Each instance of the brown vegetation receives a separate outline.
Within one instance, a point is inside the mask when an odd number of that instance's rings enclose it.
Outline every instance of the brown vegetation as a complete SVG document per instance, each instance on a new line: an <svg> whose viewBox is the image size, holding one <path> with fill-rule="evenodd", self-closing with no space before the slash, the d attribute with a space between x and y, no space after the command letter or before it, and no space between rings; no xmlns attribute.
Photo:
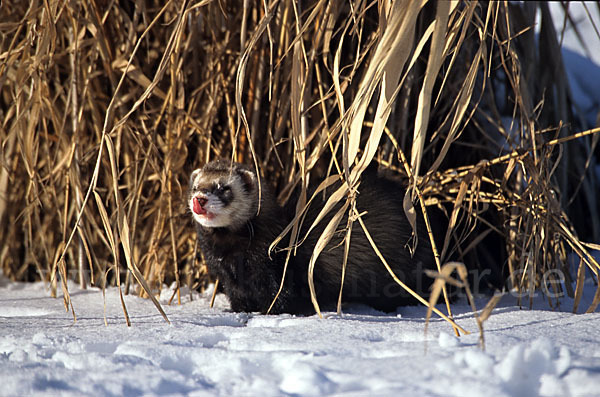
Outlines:
<svg viewBox="0 0 600 397"><path fill-rule="evenodd" d="M436 254L440 266L451 257L480 266L498 265L509 286L526 292L544 286L548 270L561 270L567 277L565 284L550 284L578 297L586 270L596 278L600 267L579 237L600 242L598 181L587 171L594 166L598 134L574 110L554 28L546 2L533 3L417 1L212 1L94 0L78 1L5 0L0 10L0 235L3 241L0 262L4 275L14 280L46 280L56 289L59 280L76 277L82 285L124 284L125 292L141 283L152 297L166 281L195 287L207 281L202 266L194 262L195 236L186 208L187 179L192 170L213 157L230 157L256 165L277 188L281 202L295 189L336 174L348 183L332 194L324 212L341 200L349 200L343 209L359 215L353 204L361 172L373 161L407 179L411 189L404 209L440 207L450 219L450 228ZM582 261L574 271L566 266L568 252L575 252ZM533 29L536 12L542 17L538 41ZM291 228L285 241L296 242L296 228ZM307 198L303 194L297 209L300 213ZM329 230L338 229L334 216ZM600 302L598 293L589 311ZM577 283L573 292L569 276Z"/></svg>

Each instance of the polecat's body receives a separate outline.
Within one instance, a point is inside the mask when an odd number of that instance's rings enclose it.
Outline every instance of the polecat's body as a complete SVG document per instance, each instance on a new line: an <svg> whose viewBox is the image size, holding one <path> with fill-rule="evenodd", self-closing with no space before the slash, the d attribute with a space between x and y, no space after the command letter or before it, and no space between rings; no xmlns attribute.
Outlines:
<svg viewBox="0 0 600 397"><path fill-rule="evenodd" d="M291 220L291 214L277 205L266 183L262 183L260 211L257 216L258 194L258 178L252 170L242 165L221 160L209 163L191 175L189 205L198 229L199 243L211 275L219 279L234 311L259 311L265 313L279 290L285 259L285 253L274 253L269 258L268 247ZM428 239L421 237L415 255L411 256L409 250L411 229L402 208L403 189L395 183L378 177L373 171L363 177L357 199L357 207L369 232L394 272L401 280L420 294L425 295L432 280L423 274L424 269L433 268L433 257ZM364 303L381 310L392 311L398 306L416 302L393 279L377 256L359 224L355 223L353 227L344 285L343 301ZM302 314L314 312L309 293L307 272L310 256L317 240L333 212L309 236L290 259L283 290L270 313L284 312ZM341 242L345 233L337 233L319 257L315 267L314 281L319 305L324 309L333 309L337 302L341 278L344 247ZM322 205L315 204L310 209L304 222L304 229L311 225ZM423 224L419 221L419 236L426 234ZM339 228L345 227L346 220L344 216Z"/></svg>

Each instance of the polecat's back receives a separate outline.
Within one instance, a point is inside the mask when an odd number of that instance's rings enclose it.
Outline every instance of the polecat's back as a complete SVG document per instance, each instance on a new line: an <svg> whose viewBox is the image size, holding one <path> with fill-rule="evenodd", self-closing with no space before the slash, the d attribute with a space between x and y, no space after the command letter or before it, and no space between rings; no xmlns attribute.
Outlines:
<svg viewBox="0 0 600 397"><path fill-rule="evenodd" d="M434 258L423 219L419 212L417 227L418 242L416 250L412 256L413 233L402 206L405 191L398 183L377 176L376 172L370 172L362 178L356 201L356 208L377 247L397 277L421 295L426 296L432 280L424 274L424 269L435 269ZM417 303L414 299L396 283L377 255L358 221L353 224L345 276L343 300L349 302L361 302L384 311L392 311L398 306ZM331 306L337 301L341 279L344 250L343 240L347 223L347 214L340 221L337 233L320 255L315 267L315 282L320 288L323 304ZM309 258L318 238L335 212L331 212L305 241L302 254ZM321 206L317 206L310 210L305 223L310 224L317 215Z"/></svg>
<svg viewBox="0 0 600 397"><path fill-rule="evenodd" d="M262 183L261 206L258 212L258 188L259 178L252 169L240 164L221 160L211 162L191 175L189 205L198 228L198 238L211 275L220 280L234 311L257 311L266 312L279 289L285 262L285 252L268 253L269 246L291 220L296 203L290 203L286 211L277 205L266 184ZM410 254L412 231L402 207L404 191L397 183L378 177L376 172L369 172L363 178L357 199L357 208L371 236L396 275L419 294L426 295L431 281L422 272L427 268L434 268L433 256L422 220L418 223L419 241L415 255ZM358 222L354 222L344 285L343 301L364 303L381 310L390 311L401 305L411 304L415 301L395 282L379 259ZM335 212L335 209L313 231L290 259L283 289L271 312L309 313L313 310L308 287L308 266L310 257L319 236ZM340 223L338 232L321 254L316 264L314 277L319 303L322 309L334 309L337 302L341 279L344 250L343 241L347 219L347 214ZM309 210L303 224L302 236L320 211L320 206L314 203Z"/></svg>

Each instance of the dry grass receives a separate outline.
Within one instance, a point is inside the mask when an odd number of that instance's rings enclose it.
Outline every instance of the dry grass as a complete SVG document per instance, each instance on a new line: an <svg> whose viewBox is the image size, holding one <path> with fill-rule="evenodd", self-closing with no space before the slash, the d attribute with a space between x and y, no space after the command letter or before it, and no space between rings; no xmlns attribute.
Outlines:
<svg viewBox="0 0 600 397"><path fill-rule="evenodd" d="M542 287L550 271L561 270L568 278L564 284L550 284L580 298L586 272L597 280L600 267L580 238L600 242L598 182L589 171L596 165L598 134L574 110L555 31L546 3L517 5L501 2L369 1L200 1L102 0L78 2L5 0L0 12L0 137L2 143L0 179L0 236L4 240L0 260L4 274L14 280L46 280L56 292L58 280L77 279L82 286L115 284L153 298L166 282L197 287L208 281L203 267L194 261L195 237L186 209L187 178L191 171L212 157L230 157L253 164L275 184L283 202L297 186L304 190L297 207L299 216L310 199L305 193L309 183L342 179L347 183L329 195L322 216L343 200L342 210L352 213L346 231L360 218L354 204L361 174L373 160L405 177L411 186L403 204L410 219L414 204L427 211L440 206L447 214L450 224L444 243L434 251L439 267L451 258L485 268L497 264L509 287L531 292ZM340 221L342 212L333 217L320 239L309 264L311 276L316 259ZM281 237L292 247L302 238L295 223ZM575 272L566 266L569 251L582 258ZM542 16L539 40L534 37L535 12ZM600 302L600 291L590 308L592 312Z"/></svg>

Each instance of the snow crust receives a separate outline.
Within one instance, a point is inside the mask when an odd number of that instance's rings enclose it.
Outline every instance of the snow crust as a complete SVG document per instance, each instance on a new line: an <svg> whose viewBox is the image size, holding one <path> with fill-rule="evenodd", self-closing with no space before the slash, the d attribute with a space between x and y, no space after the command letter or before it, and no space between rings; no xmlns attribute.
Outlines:
<svg viewBox="0 0 600 397"><path fill-rule="evenodd" d="M563 26L565 22L565 16L561 2L548 2L549 7L554 25L557 32L559 43L562 41L563 48L567 48L577 53L582 57L590 60L600 66L600 51L598 51L598 43L600 40L600 10L595 2L591 1L579 1L575 2L568 2L568 10L571 17L576 26L576 28L568 21L564 27L563 33ZM580 41L577 32L582 39Z"/></svg>
<svg viewBox="0 0 600 397"><path fill-rule="evenodd" d="M552 310L542 295L534 299L534 310L520 309L516 297L506 295L485 325L486 351L479 348L476 324L465 301L452 306L458 323L473 333L457 338L448 324L435 317L424 333L426 309L422 307L406 307L393 314L383 314L366 307L350 307L341 319L333 313L325 313L325 318L283 315L273 316L229 312L226 297L218 296L215 308L209 309L209 294L182 295L182 305L166 304L173 291L164 291L161 302L171 322L167 324L149 300L131 296L125 297L133 327L126 327L116 288L106 290L106 309L102 293L99 289L80 290L75 284L69 284L77 321L64 308L62 299L50 298L45 285L2 282L0 288L0 395L82 396L207 395L314 396L329 395L512 396L597 396L600 382L600 313L571 314L572 301L563 297L560 310ZM595 290L590 282L584 294L584 304L589 303ZM477 303L483 308L485 299Z"/></svg>
<svg viewBox="0 0 600 397"><path fill-rule="evenodd" d="M126 326L116 288L106 290L106 300L99 289L80 290L73 284L69 284L77 319L63 309L62 299L53 299L43 284L10 283L0 277L0 396L140 396L144 395L237 396L315 396L328 395L351 396L600 396L600 313L571 314L572 301L562 297L560 308L552 308L543 296L533 299L534 310L522 309L514 296L506 295L485 324L485 351L478 346L479 335L472 315L464 300L452 306L457 322L473 333L456 338L448 324L434 317L426 334L424 330L426 311L424 307L406 307L393 314L383 314L364 307L350 307L342 318L328 312L325 319L284 315L270 316L227 312L228 304L224 296L218 296L215 308L209 309L209 295L184 294L181 305L166 305L173 291L165 291L161 302L172 324L167 324L149 300L126 295L125 299L133 326ZM594 126L600 105L600 41L593 26L585 21L585 10L578 2L570 5L589 48L583 49L571 28L567 30L563 41L565 65L576 102L589 124ZM558 3L549 3L557 28L562 25L562 16ZM587 308L596 287L589 282L580 308ZM598 28L598 12L594 7L592 13Z"/></svg>
<svg viewBox="0 0 600 397"><path fill-rule="evenodd" d="M595 2L569 2L569 13L576 25L576 29L570 22L565 23L565 16L560 2L550 2L549 6L560 44L562 39L562 55L571 93L575 102L576 102L574 112L582 117L585 123L585 128L594 128L600 119L600 10Z"/></svg>

